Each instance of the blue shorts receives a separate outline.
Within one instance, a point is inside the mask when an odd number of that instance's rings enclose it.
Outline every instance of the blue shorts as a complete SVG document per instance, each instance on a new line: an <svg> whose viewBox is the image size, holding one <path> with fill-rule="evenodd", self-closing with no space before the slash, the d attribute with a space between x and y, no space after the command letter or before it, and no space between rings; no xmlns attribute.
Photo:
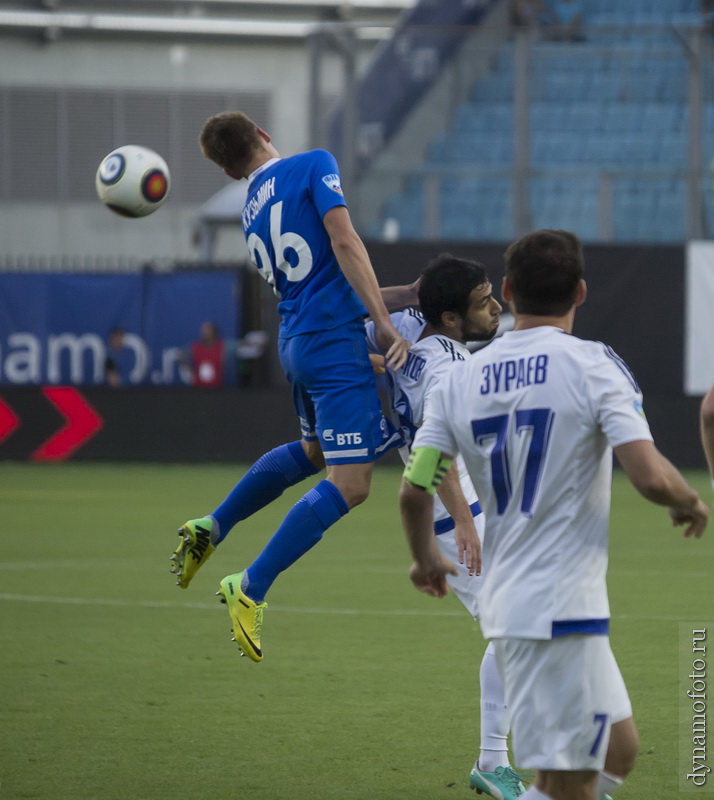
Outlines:
<svg viewBox="0 0 714 800"><path fill-rule="evenodd" d="M360 319L334 329L278 339L280 359L292 386L293 403L300 422L303 439L310 441L319 441L327 464L371 463L392 447L403 444L400 435L381 412L372 365L369 359L364 323Z"/></svg>

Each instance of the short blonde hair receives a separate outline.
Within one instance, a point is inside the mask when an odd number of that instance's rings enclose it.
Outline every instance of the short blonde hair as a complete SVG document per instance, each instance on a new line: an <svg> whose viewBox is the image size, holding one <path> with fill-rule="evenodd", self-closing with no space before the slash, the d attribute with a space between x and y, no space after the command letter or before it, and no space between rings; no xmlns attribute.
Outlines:
<svg viewBox="0 0 714 800"><path fill-rule="evenodd" d="M199 135L199 143L204 156L215 163L220 167L242 175L257 150L261 148L262 140L258 132L258 126L245 113L238 111L226 111L210 117L204 124Z"/></svg>

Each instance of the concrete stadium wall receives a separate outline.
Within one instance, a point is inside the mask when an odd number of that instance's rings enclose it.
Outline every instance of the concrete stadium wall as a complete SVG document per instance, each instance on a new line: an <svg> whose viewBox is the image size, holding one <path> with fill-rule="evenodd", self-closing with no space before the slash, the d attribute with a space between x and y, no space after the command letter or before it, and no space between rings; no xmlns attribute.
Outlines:
<svg viewBox="0 0 714 800"><path fill-rule="evenodd" d="M307 106L309 70L309 53L305 42L268 43L264 41L227 43L177 42L147 38L119 42L109 39L61 39L49 42L0 34L0 89L29 89L53 93L77 90L99 90L108 94L125 91L178 95L220 92L228 96L262 92L268 99L267 119L259 121L268 127L280 151L286 156L306 147L308 133ZM17 124L0 105L0 259L103 257L149 260L199 258L191 233L202 203L227 182L213 164L205 163L206 174L215 175L214 187L203 199L181 204L172 197L153 217L133 222L115 216L90 197L86 202L62 202L50 197L24 202L8 195L8 179L3 179L3 169L21 172L22 164L8 164L9 155L2 156L2 141L8 142L10 126ZM27 164L34 158L49 158L67 146L65 130L54 137L43 134L43 118L27 120L26 149ZM215 258L233 260L247 252L239 230L221 237ZM196 139L202 120L223 108L212 108L194 123L195 131L181 131L200 160ZM339 70L327 70L324 76L324 92L337 93L340 80ZM92 147L92 120L87 118L87 147ZM93 187L95 166L85 177ZM113 141L110 148L131 142ZM174 162L176 173L182 168Z"/></svg>

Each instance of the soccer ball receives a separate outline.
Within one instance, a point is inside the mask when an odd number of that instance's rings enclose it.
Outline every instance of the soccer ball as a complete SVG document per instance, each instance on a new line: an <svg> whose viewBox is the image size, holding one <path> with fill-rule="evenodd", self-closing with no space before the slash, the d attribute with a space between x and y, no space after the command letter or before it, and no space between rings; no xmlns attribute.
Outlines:
<svg viewBox="0 0 714 800"><path fill-rule="evenodd" d="M103 159L98 168L95 179L96 190L100 200L113 211L122 216L135 218L147 216L157 210L167 199L171 184L170 173L166 162L159 154L148 148L136 145L125 145L114 150Z"/></svg>

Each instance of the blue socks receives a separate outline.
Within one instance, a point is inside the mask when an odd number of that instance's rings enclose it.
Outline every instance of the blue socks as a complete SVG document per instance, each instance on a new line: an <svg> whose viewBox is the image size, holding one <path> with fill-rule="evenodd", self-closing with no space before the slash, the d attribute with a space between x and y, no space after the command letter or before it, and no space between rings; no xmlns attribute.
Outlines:
<svg viewBox="0 0 714 800"><path fill-rule="evenodd" d="M218 536L212 540L214 546L220 543L235 525L278 498L286 489L319 471L306 456L299 440L278 447L263 455L248 471L211 515L218 524Z"/></svg>
<svg viewBox="0 0 714 800"><path fill-rule="evenodd" d="M278 574L287 568L320 541L324 532L350 510L338 489L327 480L323 480L296 503L253 564L248 568L246 594L256 602L261 602ZM286 489L319 472L305 454L299 440L276 448L262 456L241 479L217 508L210 515L216 522L212 543L217 546L238 522L248 517L278 498Z"/></svg>
<svg viewBox="0 0 714 800"><path fill-rule="evenodd" d="M320 541L324 532L350 510L338 489L327 480L323 480L300 499L289 512L276 532L247 571L248 582L244 592L256 603L262 602L268 590L280 572L286 569Z"/></svg>

